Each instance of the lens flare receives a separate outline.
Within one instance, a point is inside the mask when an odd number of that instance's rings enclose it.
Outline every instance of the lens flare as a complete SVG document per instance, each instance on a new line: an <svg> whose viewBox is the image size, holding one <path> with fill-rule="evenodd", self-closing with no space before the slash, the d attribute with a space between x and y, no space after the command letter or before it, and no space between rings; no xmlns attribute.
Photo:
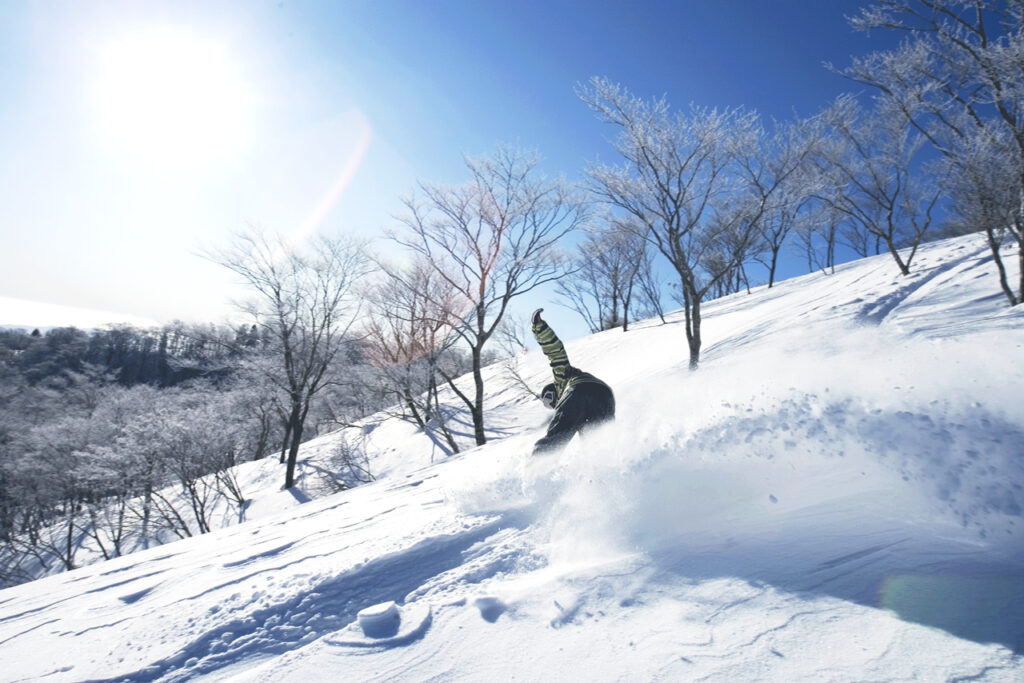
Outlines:
<svg viewBox="0 0 1024 683"><path fill-rule="evenodd" d="M309 239L322 224L327 216L348 188L364 161L372 141L372 129L367 119L361 112L357 112L355 142L351 152L340 163L341 167L339 172L305 221L286 237L282 251L276 256L283 257L293 252Z"/></svg>
<svg viewBox="0 0 1024 683"><path fill-rule="evenodd" d="M251 136L252 94L225 46L182 31L165 29L137 33L108 43L101 51L93 94L101 142L112 155L136 169L159 174L190 174L203 171L211 162L231 158L243 151Z"/></svg>

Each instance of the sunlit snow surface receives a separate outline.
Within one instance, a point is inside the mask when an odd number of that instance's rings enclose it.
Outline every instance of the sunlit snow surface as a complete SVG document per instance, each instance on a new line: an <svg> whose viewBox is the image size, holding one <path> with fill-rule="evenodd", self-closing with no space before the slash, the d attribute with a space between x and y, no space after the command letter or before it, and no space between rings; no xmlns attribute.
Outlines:
<svg viewBox="0 0 1024 683"><path fill-rule="evenodd" d="M1007 307L983 241L968 237L925 247L905 279L886 255L707 304L702 369L690 374L681 317L600 334L568 344L573 363L607 380L617 390L618 420L558 454L532 459L528 453L550 413L516 389L496 366L488 371L491 444L448 459L428 438L394 419L367 423L378 483L300 504L303 494L280 491L281 466L267 461L246 466L251 522L0 592L0 678L11 681L144 680L630 680L792 681L807 680L1024 680L1024 311ZM363 634L357 613L396 601L400 618L387 633ZM532 351L519 369L537 387L547 382L543 357ZM307 477L336 436L305 446Z"/></svg>

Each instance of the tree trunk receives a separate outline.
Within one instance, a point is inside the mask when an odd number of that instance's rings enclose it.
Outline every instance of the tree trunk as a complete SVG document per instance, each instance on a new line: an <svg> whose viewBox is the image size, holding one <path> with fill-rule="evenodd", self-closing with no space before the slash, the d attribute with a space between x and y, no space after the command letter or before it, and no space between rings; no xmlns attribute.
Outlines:
<svg viewBox="0 0 1024 683"><path fill-rule="evenodd" d="M1018 244L1018 256L1019 278L1019 288L1017 300L1013 305L1017 305L1024 302L1024 244Z"/></svg>
<svg viewBox="0 0 1024 683"><path fill-rule="evenodd" d="M634 274L629 278L623 300L623 332L627 332L630 319L629 316L630 308L632 304L633 290L635 278L635 271Z"/></svg>
<svg viewBox="0 0 1024 683"><path fill-rule="evenodd" d="M475 440L477 445L483 445L487 442L484 430L484 416L483 411L484 389L484 383L482 375L482 350L478 347L473 347L472 352L473 375L475 386L475 399L471 410L474 427L474 432Z"/></svg>
<svg viewBox="0 0 1024 683"><path fill-rule="evenodd" d="M428 403L429 405L431 395L433 397L437 422L438 426L450 447L453 454L461 452L450 430L447 426L445 417L442 411L439 400L439 394L437 385L433 378L431 380L431 388L428 394Z"/></svg>
<svg viewBox="0 0 1024 683"><path fill-rule="evenodd" d="M699 297L694 296L692 303L692 329L687 329L687 335L690 355L689 360L689 369L692 371L698 369L700 356L700 351L702 343L701 338L701 324L700 301Z"/></svg>
<svg viewBox="0 0 1024 683"><path fill-rule="evenodd" d="M256 450L253 460L257 460L261 459L267 455L267 448L269 444L271 429L271 418L261 411L260 424L260 431L257 439Z"/></svg>
<svg viewBox="0 0 1024 683"><path fill-rule="evenodd" d="M884 241L888 250L896 262L903 276L910 275L909 263L905 263L899 254L899 252L891 238L885 236Z"/></svg>
<svg viewBox="0 0 1024 683"><path fill-rule="evenodd" d="M692 371L698 369L701 343L700 327L701 323L700 304L700 296L693 289L689 282L683 280L681 284L684 295L684 306L686 322L686 334L689 350L689 369Z"/></svg>
<svg viewBox="0 0 1024 683"><path fill-rule="evenodd" d="M104 560L109 560L112 556L103 542L98 516L94 507L91 504L88 508L90 527L89 535L94 541L100 550Z"/></svg>
<svg viewBox="0 0 1024 683"><path fill-rule="evenodd" d="M152 495L151 489L147 483L143 501L143 513L141 523L141 540L143 549L148 549L150 546L149 529L151 521Z"/></svg>
<svg viewBox="0 0 1024 683"><path fill-rule="evenodd" d="M280 463L283 464L286 462L288 449L291 441L292 427L292 423L290 419L285 422L285 432L283 438L280 456Z"/></svg>
<svg viewBox="0 0 1024 683"><path fill-rule="evenodd" d="M773 246L770 266L769 271L769 278L768 287L769 289L773 287L777 266L778 258L780 247Z"/></svg>
<svg viewBox="0 0 1024 683"><path fill-rule="evenodd" d="M424 407L424 420L428 423L435 417L434 409L432 401L432 397L436 396L438 392L438 387L436 379L436 372L432 363L428 368L429 376L427 390L426 394L427 396Z"/></svg>
<svg viewBox="0 0 1024 683"><path fill-rule="evenodd" d="M301 416L302 416L302 406L301 401L293 399L292 408L289 423L289 432L291 437L290 446L288 450L285 489L290 489L294 484L296 464L303 427Z"/></svg>
<svg viewBox="0 0 1024 683"><path fill-rule="evenodd" d="M412 397L408 391L403 390L404 398L407 408L416 425L423 431L427 431L427 426L424 420L416 406Z"/></svg>
<svg viewBox="0 0 1024 683"><path fill-rule="evenodd" d="M1020 302L1015 294L1009 284L1005 267L1001 257L1000 248L1000 242L993 228L986 228L986 235L999 276L1000 285L1004 293L1007 297L1011 306L1016 306ZM1024 278L1024 251L1021 251L1020 256L1022 260L1022 270L1021 277ZM1022 286L1022 293L1024 293L1024 286Z"/></svg>
<svg viewBox="0 0 1024 683"><path fill-rule="evenodd" d="M473 415L475 412L475 408L471 399L455 385L453 377L438 369L439 374L440 374L458 398L460 398L463 402L470 410ZM444 418L440 413L440 404L436 403L436 408L443 425Z"/></svg>
<svg viewBox="0 0 1024 683"><path fill-rule="evenodd" d="M67 525L67 532L65 542L65 555L62 559L67 570L72 570L76 568L74 562L75 549L74 542L75 519L74 504L68 502Z"/></svg>

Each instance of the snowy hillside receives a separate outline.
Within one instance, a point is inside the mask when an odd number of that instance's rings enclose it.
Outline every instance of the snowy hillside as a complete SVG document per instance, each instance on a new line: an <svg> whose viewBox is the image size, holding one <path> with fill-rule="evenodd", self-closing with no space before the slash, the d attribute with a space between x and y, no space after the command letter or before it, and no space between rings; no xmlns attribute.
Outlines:
<svg viewBox="0 0 1024 683"><path fill-rule="evenodd" d="M497 366L488 371L491 444L448 459L409 424L383 419L365 428L378 482L304 503L302 493L282 492L275 463L252 463L243 474L257 521L0 591L0 678L11 681L148 680L722 680L1024 680L1024 311L1005 306L984 241L972 236L925 246L905 279L886 255L709 303L705 309L703 366L690 374L683 328L677 320L595 335L567 345L572 362L608 381L617 390L618 420L554 456L528 456L550 413L516 389ZM521 373L537 387L549 380L544 358L534 350L522 360ZM331 435L304 447L308 478L339 436Z"/></svg>

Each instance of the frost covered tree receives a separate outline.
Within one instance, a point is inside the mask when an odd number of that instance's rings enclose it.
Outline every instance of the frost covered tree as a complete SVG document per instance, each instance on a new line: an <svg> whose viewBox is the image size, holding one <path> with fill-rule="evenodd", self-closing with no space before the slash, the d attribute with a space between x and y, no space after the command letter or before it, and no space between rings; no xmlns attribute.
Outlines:
<svg viewBox="0 0 1024 683"><path fill-rule="evenodd" d="M210 255L212 259L236 273L256 294L256 300L242 307L251 317L265 346L277 360L268 377L285 396L287 460L285 488L294 486L297 458L312 401L336 378L332 373L350 341L349 334L361 308L355 287L368 272L368 260L360 244L347 239L319 237L304 245L294 245L279 237L272 237L257 229L237 236L232 245Z"/></svg>
<svg viewBox="0 0 1024 683"><path fill-rule="evenodd" d="M842 72L854 81L872 86L924 136L943 157L949 177L954 181L951 190L956 212L985 231L998 269L1001 288L1012 306L1024 302L1024 29L1024 3L1019 0L883 0L866 5L850 22L857 30L892 30L906 36L897 49L874 52L854 62ZM1002 255L1007 243L1015 247L1020 279L1012 283Z"/></svg>
<svg viewBox="0 0 1024 683"><path fill-rule="evenodd" d="M459 453L459 447L448 427L438 396L442 375L441 359L456 338L451 332L459 321L452 313L456 308L457 291L421 256L403 269L382 265L383 278L364 293L369 307L360 327L364 351L369 361L378 371L383 395L399 406L400 416L411 421L424 431L429 431L434 423L445 439L452 453Z"/></svg>
<svg viewBox="0 0 1024 683"><path fill-rule="evenodd" d="M646 237L671 264L679 278L680 297L683 301L691 369L698 367L701 347L701 303L724 281L735 276L737 269L750 254L760 209L750 195L743 195L744 186L737 153L756 139L759 124L755 113L734 109L717 110L693 107L687 112L673 113L664 98L645 101L606 79L595 78L576 92L600 119L620 129L614 146L624 161L619 165L596 164L589 169L592 190L601 200L636 220Z"/></svg>
<svg viewBox="0 0 1024 683"><path fill-rule="evenodd" d="M267 397L276 394L269 382L236 369L248 359L231 356L220 342L212 344L201 330L169 335L166 330L158 338L165 339L170 374L180 377L186 369L211 376L209 381L195 380L161 389L159 376L147 375L152 383L125 386L116 365L92 365L92 350L80 357L79 335L55 334L51 343L61 361L54 364L37 355L18 370L22 355L0 353L0 375L6 380L0 393L0 585L9 585L77 566L99 555L108 559L178 536L201 533L243 517L246 501L233 466L264 451L275 436L267 411ZM46 343L45 337L0 337L0 348L27 348L24 343ZM88 346L108 350L109 334L93 333ZM192 349L207 360L192 366L184 347ZM137 347L136 343L120 329L116 338L128 341L123 348ZM177 358L184 358L189 368L180 367ZM230 359L232 371L221 364Z"/></svg>
<svg viewBox="0 0 1024 683"><path fill-rule="evenodd" d="M754 259L762 263L768 271L768 288L774 285L780 253L791 232L799 222L817 180L811 169L812 153L819 143L825 129L819 117L776 124L772 132L757 130L756 144L739 151L739 158L749 193L756 201L757 230L759 241Z"/></svg>
<svg viewBox="0 0 1024 683"><path fill-rule="evenodd" d="M635 301L644 295L642 278L650 279L652 263L642 228L612 219L604 225L589 231L578 247L571 273L558 282L557 290L583 318L592 333L622 326L623 331L627 331Z"/></svg>
<svg viewBox="0 0 1024 683"><path fill-rule="evenodd" d="M836 183L819 194L819 198L837 211L845 215L862 236L881 241L904 275L909 274L914 255L933 225L936 206L943 194L940 183L920 167L920 153L926 139L910 128L902 115L883 100L877 100L873 111L865 111L852 96L843 95L823 114L831 134L817 149L817 158L822 176L833 177Z"/></svg>
<svg viewBox="0 0 1024 683"><path fill-rule="evenodd" d="M762 251L754 258L768 270L768 288L774 287L780 254L790 235L800 223L800 218L805 212L806 198L786 192L784 200L773 205L765 213L760 224L760 232L762 239Z"/></svg>
<svg viewBox="0 0 1024 683"><path fill-rule="evenodd" d="M482 371L484 352L514 298L563 276L565 266L559 245L561 238L583 224L589 213L586 205L565 182L542 177L537 168L538 156L513 148L502 148L489 157L465 160L471 179L462 185L419 184L422 197L405 200L407 211L400 219L406 230L391 237L415 255L424 258L457 296L450 314L456 322L453 331L471 353L473 389L467 394L452 381L448 383L471 412L476 444L486 443L483 406L484 382Z"/></svg>
<svg viewBox="0 0 1024 683"><path fill-rule="evenodd" d="M96 450L110 445L136 412L145 409L145 402L138 398L141 393L156 391L150 387L122 388L79 373L70 373L58 384L53 377L47 389L25 387L17 399L5 405L4 418L16 420L21 427L16 431L3 433L4 420L0 420L0 441L5 452L0 460L0 497L5 507L0 529L0 582L24 580L20 568L35 564L47 573L57 568L70 570L78 565L77 556L86 537L92 534L92 522L107 504L125 497L131 483L106 476L107 467L98 467L93 455ZM112 505L107 537L117 543L125 536L127 526ZM40 572L28 570L29 577Z"/></svg>
<svg viewBox="0 0 1024 683"><path fill-rule="evenodd" d="M835 272L835 256L841 228L844 220L842 214L823 202L811 199L803 204L801 210L796 216L793 232L796 238L794 248L799 250L806 259L809 274L819 268L823 272Z"/></svg>
<svg viewBox="0 0 1024 683"><path fill-rule="evenodd" d="M1024 229L1024 186L1020 180L1024 173L1024 164L1017 155L1016 143L1010 139L1006 131L994 131L984 136L977 135L954 157L947 157L950 172L949 191L954 201L953 212L961 224L969 226L972 230L983 230L994 258L1001 289L1012 306L1024 302L1024 241L1021 236ZM1013 283L1003 256L1007 248L1016 248L1018 277Z"/></svg>
<svg viewBox="0 0 1024 683"><path fill-rule="evenodd" d="M101 427L87 415L69 415L37 427L29 433L26 443L34 457L22 461L21 490L26 499L23 505L26 534L19 539L26 551L33 553L45 564L45 556L59 559L65 570L77 568L75 557L80 547L80 531L89 494L83 475L81 453L95 437L94 432Z"/></svg>

